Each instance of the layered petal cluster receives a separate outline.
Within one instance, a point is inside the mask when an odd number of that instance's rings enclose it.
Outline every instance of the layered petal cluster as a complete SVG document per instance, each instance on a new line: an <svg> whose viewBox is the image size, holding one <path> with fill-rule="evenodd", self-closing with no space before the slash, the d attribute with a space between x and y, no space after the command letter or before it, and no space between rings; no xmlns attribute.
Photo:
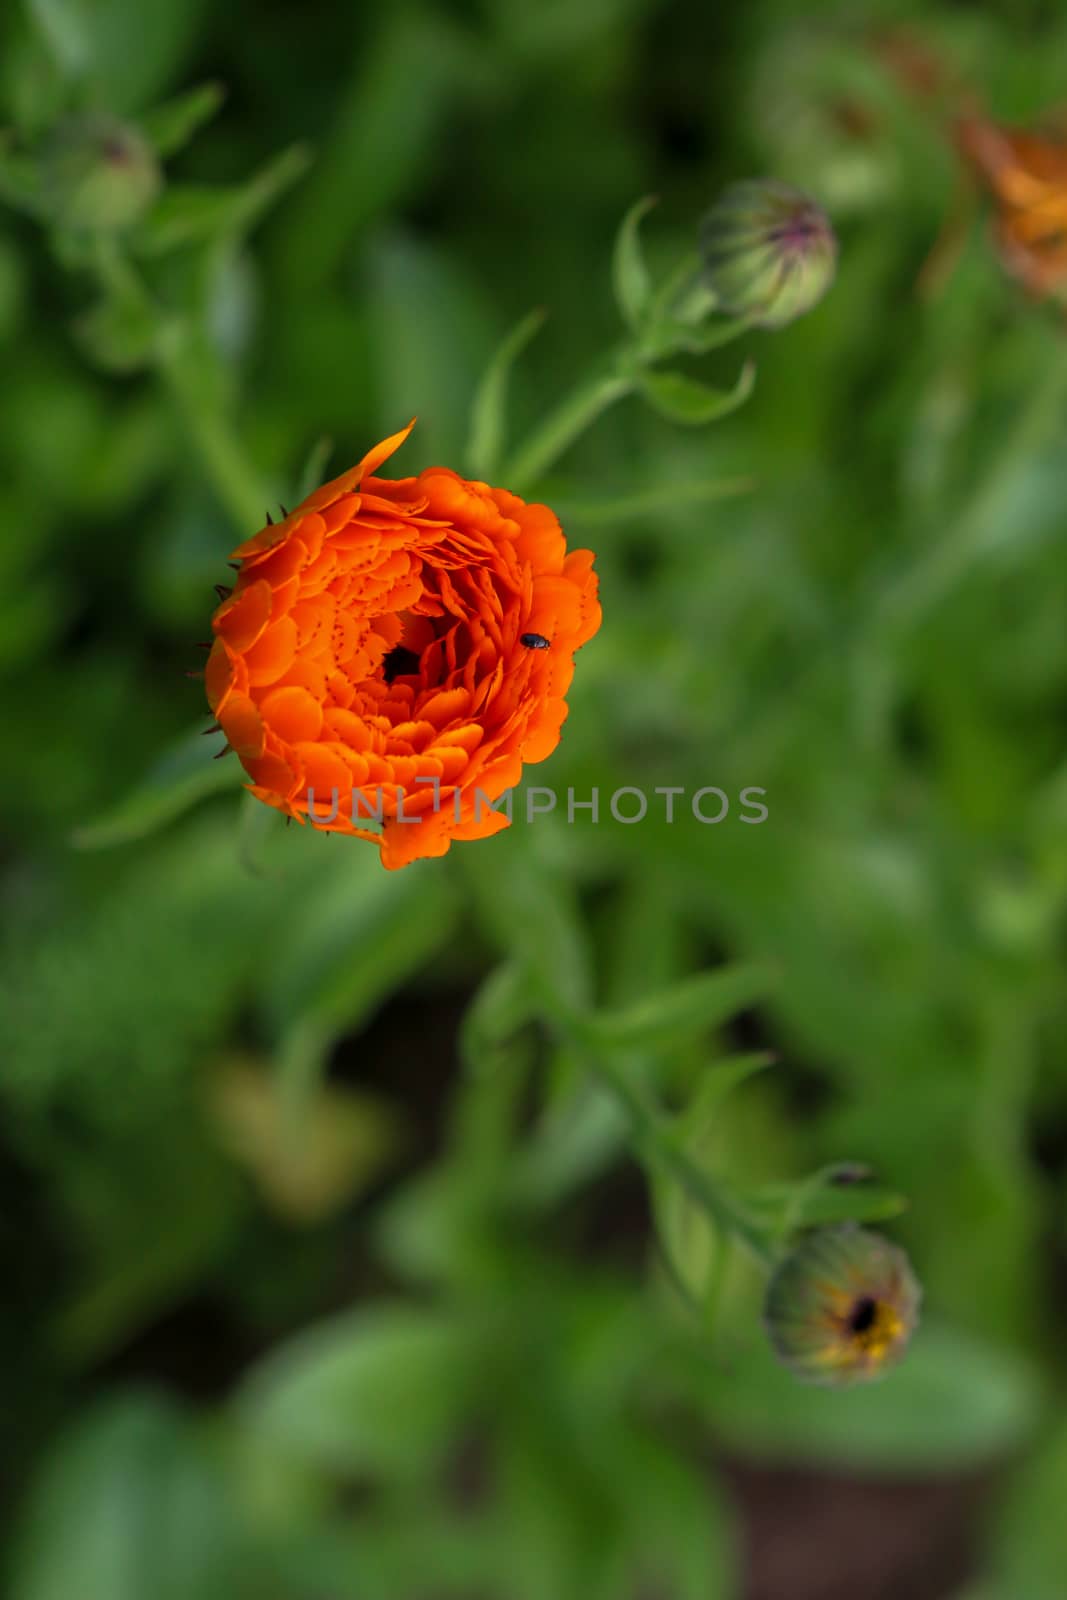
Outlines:
<svg viewBox="0 0 1067 1600"><path fill-rule="evenodd" d="M508 823L490 804L518 782L524 764L543 761L558 744L577 649L597 631L601 618L592 551L568 551L557 517L549 509L438 466L406 479L381 479L375 471L404 442L412 426L378 444L357 466L313 493L281 522L267 525L232 553L239 566L235 587L215 612L206 677L207 700L259 799L317 828L372 839L388 869L447 852L452 841L485 837Z"/></svg>

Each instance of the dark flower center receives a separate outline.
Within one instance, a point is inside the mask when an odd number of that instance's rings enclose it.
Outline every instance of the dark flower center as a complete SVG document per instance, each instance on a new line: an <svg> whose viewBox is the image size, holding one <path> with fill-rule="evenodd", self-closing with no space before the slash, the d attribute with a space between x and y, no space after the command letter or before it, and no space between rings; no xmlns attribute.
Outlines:
<svg viewBox="0 0 1067 1600"><path fill-rule="evenodd" d="M401 645L397 645L387 652L383 659L382 667L384 680L390 686L397 676L418 674L420 666L420 658L413 650Z"/></svg>
<svg viewBox="0 0 1067 1600"><path fill-rule="evenodd" d="M878 1305L876 1300L868 1295L859 1299L853 1308L849 1318L849 1330L856 1335L862 1335L871 1331L877 1318L878 1312Z"/></svg>

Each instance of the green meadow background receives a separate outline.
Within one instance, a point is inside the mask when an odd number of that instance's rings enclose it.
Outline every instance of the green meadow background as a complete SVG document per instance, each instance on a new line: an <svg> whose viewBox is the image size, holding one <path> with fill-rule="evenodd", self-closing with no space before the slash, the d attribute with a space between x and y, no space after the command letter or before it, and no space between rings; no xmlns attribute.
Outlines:
<svg viewBox="0 0 1067 1600"><path fill-rule="evenodd" d="M5 1584L13 1600L616 1600L1062 1600L1067 1554L1067 1191L1067 764L1067 351L1062 310L1030 303L1002 273L949 133L963 100L1030 126L1064 97L1067 19L1057 4L646 0L396 0L387 6L270 0L7 0L0 17L0 456L0 660L4 765L0 998L0 1409ZM598 421L538 486L576 544L596 548L605 625L580 656L561 748L530 780L601 797L601 821L555 815L391 875L369 847L278 826L215 753L195 669L228 551L275 507L419 414L396 471L465 466L472 397L501 339L535 306L546 322L511 372L507 426L517 444L620 334L609 261L621 216L645 193L660 197L642 230L657 277L693 247L700 217L724 183L756 175L798 183L825 204L841 242L837 284L807 318L681 365L724 388L754 359L755 394L713 427L678 427L631 398ZM564 1007L593 1018L615 1066L686 1117L694 1158L752 1206L793 1205L805 1175L842 1160L874 1169L883 1226L909 1253L924 1284L924 1324L900 1370L862 1392L807 1389L773 1364L760 1323L762 1275L665 1181L646 1182L618 1106L552 1019ZM64 117L88 107L170 132L165 189L116 249L85 241L33 163ZM720 787L735 801L722 824L612 821L606 799L621 786ZM679 1021L670 998L722 968L721 1013ZM162 122L156 108L206 82L226 91L211 120L211 93ZM742 825L735 797L764 787L769 820ZM752 1051L777 1059L740 1083ZM131 261L150 301L122 288Z"/></svg>

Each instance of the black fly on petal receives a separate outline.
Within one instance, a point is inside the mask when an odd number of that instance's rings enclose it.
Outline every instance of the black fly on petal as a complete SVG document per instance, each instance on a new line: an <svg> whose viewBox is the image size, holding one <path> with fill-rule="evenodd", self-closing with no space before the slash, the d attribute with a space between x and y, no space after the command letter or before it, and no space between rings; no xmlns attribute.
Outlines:
<svg viewBox="0 0 1067 1600"><path fill-rule="evenodd" d="M550 641L540 634L530 632L520 635L520 643L529 650L546 650L550 648Z"/></svg>

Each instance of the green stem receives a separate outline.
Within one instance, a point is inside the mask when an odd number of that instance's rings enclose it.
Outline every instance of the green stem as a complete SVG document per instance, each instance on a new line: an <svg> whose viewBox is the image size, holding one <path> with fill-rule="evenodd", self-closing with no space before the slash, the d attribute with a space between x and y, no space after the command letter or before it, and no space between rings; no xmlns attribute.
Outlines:
<svg viewBox="0 0 1067 1600"><path fill-rule="evenodd" d="M128 259L123 256L112 238L102 235L97 240L95 264L102 285L110 295L150 321L153 329L153 346L156 374L176 405L207 474L239 531L246 534L262 525L266 496L257 472L245 454L225 414L203 392L200 359L190 346L186 326L177 318L168 318Z"/></svg>
<svg viewBox="0 0 1067 1600"><path fill-rule="evenodd" d="M694 251L683 256L674 269L663 281L652 299L650 322L654 324L672 314L676 319L690 293L697 291L701 297L702 314L714 304L714 296L700 284L701 264L699 255Z"/></svg>
<svg viewBox="0 0 1067 1600"><path fill-rule="evenodd" d="M632 393L636 386L636 377L623 371L621 360L605 372L585 382L569 394L548 416L510 460L500 478L511 489L521 492L545 473L597 418L619 400Z"/></svg>
<svg viewBox="0 0 1067 1600"><path fill-rule="evenodd" d="M203 465L221 501L242 534L253 532L263 524L267 497L258 474L249 461L227 419L218 407L205 403L198 359L189 347L183 326L173 325L160 328L157 371L176 405Z"/></svg>
<svg viewBox="0 0 1067 1600"><path fill-rule="evenodd" d="M774 1267L776 1256L767 1238L720 1185L693 1160L660 1110L649 1103L614 1059L595 1051L586 1043L580 1019L561 1019L555 1018L571 1047L589 1071L613 1097L626 1114L634 1134L636 1148L643 1162L670 1176L723 1232L737 1239L764 1268Z"/></svg>
<svg viewBox="0 0 1067 1600"><path fill-rule="evenodd" d="M698 280L696 261L687 258L661 289L657 298L658 312L650 317L648 326L617 348L597 373L570 392L511 457L501 475L501 480L520 494L550 469L557 460L607 409L639 388L643 370L674 354L703 354L741 335L750 325L747 319L732 319L710 328L701 326L715 304ZM679 309L680 320L664 320L668 306L688 287L690 304L684 302Z"/></svg>

